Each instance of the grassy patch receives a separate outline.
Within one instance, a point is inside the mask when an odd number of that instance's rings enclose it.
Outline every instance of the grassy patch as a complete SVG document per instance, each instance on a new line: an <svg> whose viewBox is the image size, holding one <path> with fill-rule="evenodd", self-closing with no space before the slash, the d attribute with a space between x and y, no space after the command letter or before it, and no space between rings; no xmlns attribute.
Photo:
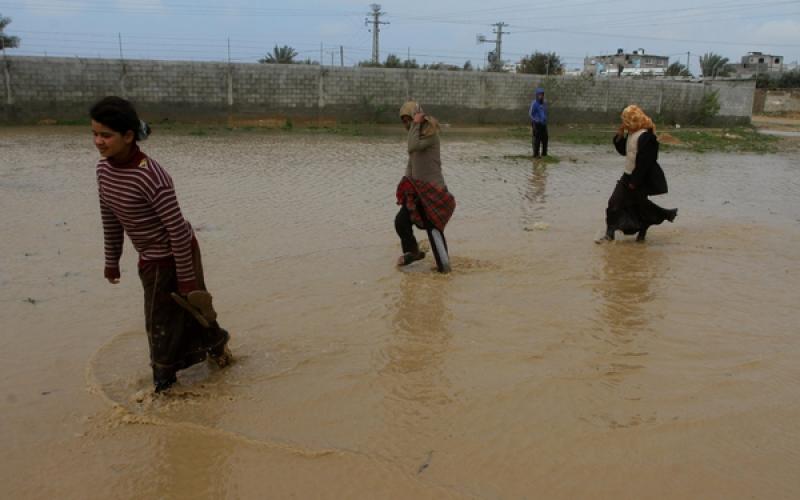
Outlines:
<svg viewBox="0 0 800 500"><path fill-rule="evenodd" d="M369 129L357 124L337 124L335 125L322 126L312 125L304 128L306 131L318 133L345 136L353 136L378 135L374 131L370 133Z"/></svg>
<svg viewBox="0 0 800 500"><path fill-rule="evenodd" d="M506 160L517 161L526 161L528 162L533 161L538 164L542 164L547 165L560 163L561 159L557 156L549 155L545 157L534 159L532 155L526 155L503 155L502 158Z"/></svg>
<svg viewBox="0 0 800 500"><path fill-rule="evenodd" d="M661 141L663 149L683 149L698 153L715 152L744 152L769 153L778 151L781 138L760 133L753 127L746 126L727 128L698 128L674 129L665 127L661 128L657 126L657 133L663 137ZM551 141L582 145L599 145L612 147L612 139L615 129L610 126L588 125L571 125L567 126L555 127L550 133Z"/></svg>
<svg viewBox="0 0 800 500"><path fill-rule="evenodd" d="M612 138L615 133L613 127L585 126L572 126L556 129L555 132L559 135L555 136L557 140L565 143L581 145L607 145L612 144ZM549 133L551 141L555 134Z"/></svg>
<svg viewBox="0 0 800 500"><path fill-rule="evenodd" d="M681 130L671 130L670 134L681 142L675 145L665 145L666 148L685 148L695 152L745 152L766 153L775 152L777 143L782 139L778 137L758 133L753 127L734 127L736 128L713 129L709 128Z"/></svg>

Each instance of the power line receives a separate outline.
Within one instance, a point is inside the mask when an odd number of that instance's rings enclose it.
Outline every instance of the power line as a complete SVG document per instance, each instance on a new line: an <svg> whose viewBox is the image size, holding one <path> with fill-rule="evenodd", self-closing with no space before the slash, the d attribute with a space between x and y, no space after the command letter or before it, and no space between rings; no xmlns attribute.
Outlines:
<svg viewBox="0 0 800 500"><path fill-rule="evenodd" d="M372 63L376 65L379 64L379 41L380 25L387 25L390 23L380 21L380 17L386 14L381 11L381 4L370 4L371 12L367 14L372 16L372 27L371 31L373 36L372 49ZM368 18L364 21L367 26L369 22Z"/></svg>
<svg viewBox="0 0 800 500"><path fill-rule="evenodd" d="M488 64L496 71L501 70L503 66L502 53L502 34L511 34L508 32L504 32L502 28L508 25L502 21L491 25L494 26L493 32L496 36L495 40L489 40L484 36L479 34L476 38L478 43L495 43L495 50L490 52L488 56Z"/></svg>

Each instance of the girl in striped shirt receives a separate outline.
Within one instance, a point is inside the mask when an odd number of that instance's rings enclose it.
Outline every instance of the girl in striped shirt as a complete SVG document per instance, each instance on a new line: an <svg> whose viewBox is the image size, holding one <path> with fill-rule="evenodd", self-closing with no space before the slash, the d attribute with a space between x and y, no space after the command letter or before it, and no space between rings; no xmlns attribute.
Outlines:
<svg viewBox="0 0 800 500"><path fill-rule="evenodd" d="M140 150L137 143L149 135L151 128L140 119L132 104L125 99L111 96L98 101L90 110L95 145L102 156L96 166L97 179L105 246L105 278L112 284L118 283L120 278L119 262L123 248L123 237L126 233L139 255L138 270L144 291L145 318L155 390L160 393L176 383L176 372L209 358L222 368L232 360L227 344L230 336L217 322L210 295L205 287L200 252L192 227L182 214L171 177L159 164Z"/></svg>

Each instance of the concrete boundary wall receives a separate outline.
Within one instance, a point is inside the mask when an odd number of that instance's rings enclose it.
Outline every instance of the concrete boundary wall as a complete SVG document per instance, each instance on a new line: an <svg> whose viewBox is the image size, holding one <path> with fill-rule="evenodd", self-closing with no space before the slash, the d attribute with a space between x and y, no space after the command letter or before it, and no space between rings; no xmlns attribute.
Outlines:
<svg viewBox="0 0 800 500"><path fill-rule="evenodd" d="M511 123L526 124L528 108L536 86L545 86L554 123L615 121L624 106L635 102L662 121L685 123L697 122L704 95L716 90L720 105L719 121L749 124L753 102L754 83L750 81L718 81L702 83L667 80L600 79L576 77L375 68L349 68L296 65L135 60L125 61L98 59L9 56L1 60L3 82L0 86L0 120L6 123L25 123L44 119L67 120L82 119L93 102L105 95L119 95L132 100L148 119L207 120L286 118L298 120L372 121L383 122L397 120L396 112L404 100L414 98L445 122L472 124Z"/></svg>
<svg viewBox="0 0 800 500"><path fill-rule="evenodd" d="M756 91L755 101L753 112L757 114L763 113L768 114L787 114L800 112L800 89L766 90L760 89Z"/></svg>

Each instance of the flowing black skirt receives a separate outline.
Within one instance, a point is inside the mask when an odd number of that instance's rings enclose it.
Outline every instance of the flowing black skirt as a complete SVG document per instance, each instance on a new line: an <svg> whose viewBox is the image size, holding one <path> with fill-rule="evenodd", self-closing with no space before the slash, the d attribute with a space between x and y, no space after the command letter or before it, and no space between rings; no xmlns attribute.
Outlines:
<svg viewBox="0 0 800 500"><path fill-rule="evenodd" d="M606 219L607 229L613 231L619 230L628 235L644 230L653 225L658 225L667 220L669 211L649 200L647 196L640 189L630 189L623 177L617 184L608 202L606 213Z"/></svg>

